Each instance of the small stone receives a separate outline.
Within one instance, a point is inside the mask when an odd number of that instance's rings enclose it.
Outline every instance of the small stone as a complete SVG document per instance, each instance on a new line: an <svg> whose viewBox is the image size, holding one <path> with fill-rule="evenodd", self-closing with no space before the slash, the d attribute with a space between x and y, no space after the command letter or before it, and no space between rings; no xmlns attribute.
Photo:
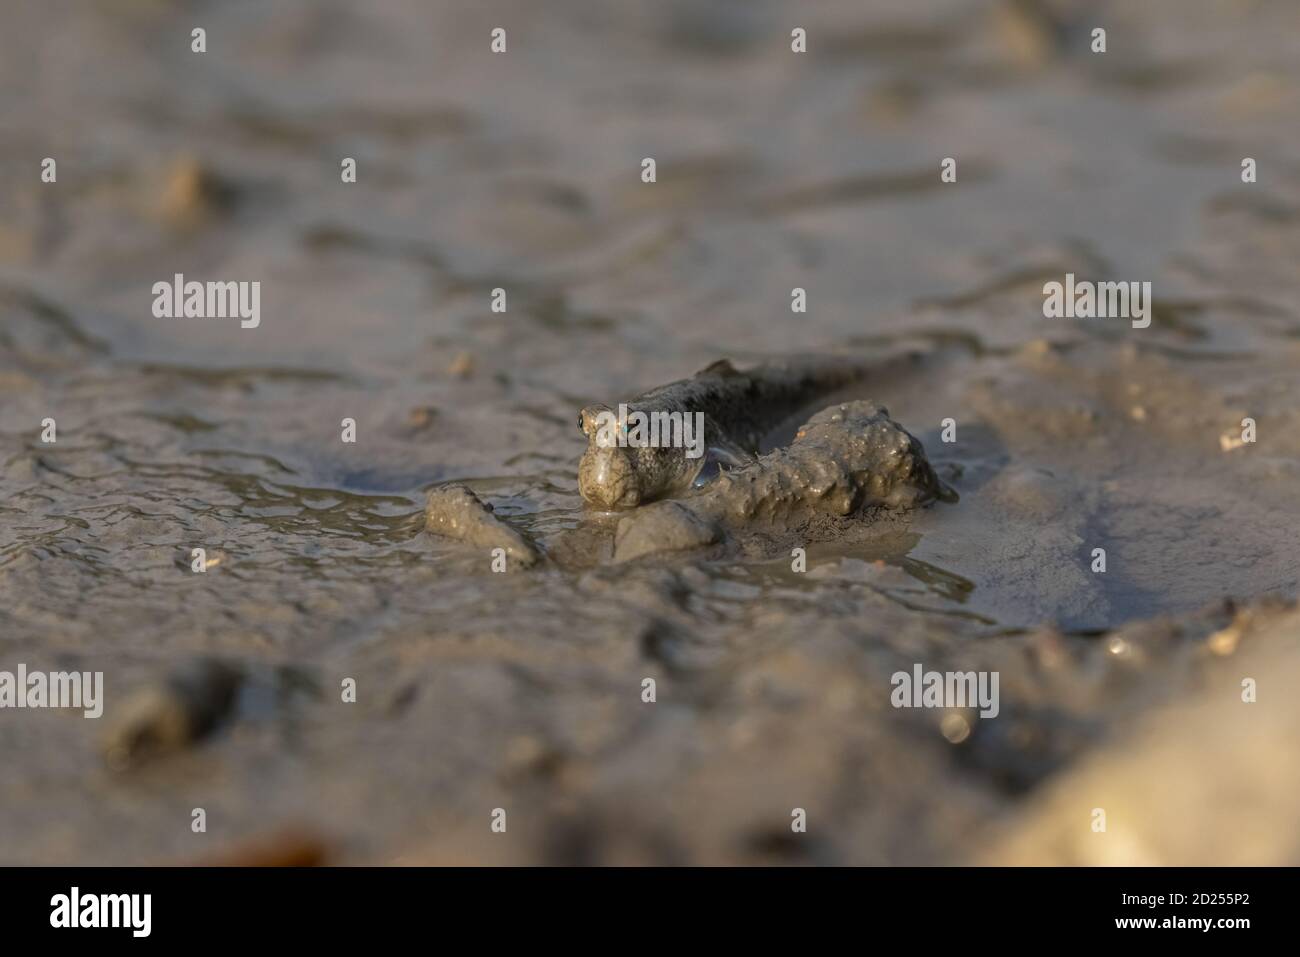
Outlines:
<svg viewBox="0 0 1300 957"><path fill-rule="evenodd" d="M472 375L476 367L476 363L472 354L467 351L461 351L453 360L449 366L448 371L450 375L460 378L467 378Z"/></svg>
<svg viewBox="0 0 1300 957"><path fill-rule="evenodd" d="M1216 632L1209 637L1207 644L1211 652L1216 655L1225 657L1233 654L1238 646L1241 636L1241 630L1234 625Z"/></svg>

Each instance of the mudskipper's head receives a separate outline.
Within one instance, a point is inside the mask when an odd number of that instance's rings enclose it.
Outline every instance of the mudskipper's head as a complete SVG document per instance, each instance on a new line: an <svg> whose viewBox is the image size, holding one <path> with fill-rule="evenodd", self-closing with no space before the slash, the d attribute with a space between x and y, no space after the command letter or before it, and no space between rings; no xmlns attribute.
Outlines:
<svg viewBox="0 0 1300 957"><path fill-rule="evenodd" d="M621 427L616 414L605 405L585 407L579 414L578 424L580 429L588 438L588 446L580 462L578 478L579 492L587 502L604 509L630 508L640 504L642 497L638 473L629 450L618 443L618 432Z"/></svg>

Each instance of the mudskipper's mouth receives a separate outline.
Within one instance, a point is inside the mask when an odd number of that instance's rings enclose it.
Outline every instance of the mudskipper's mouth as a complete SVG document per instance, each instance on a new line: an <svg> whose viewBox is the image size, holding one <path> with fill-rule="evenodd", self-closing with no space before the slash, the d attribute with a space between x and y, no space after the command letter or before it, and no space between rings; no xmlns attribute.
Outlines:
<svg viewBox="0 0 1300 957"><path fill-rule="evenodd" d="M618 449L588 449L579 465L579 492L588 503L603 509L624 509L634 507L641 503L641 495L635 472L625 453Z"/></svg>

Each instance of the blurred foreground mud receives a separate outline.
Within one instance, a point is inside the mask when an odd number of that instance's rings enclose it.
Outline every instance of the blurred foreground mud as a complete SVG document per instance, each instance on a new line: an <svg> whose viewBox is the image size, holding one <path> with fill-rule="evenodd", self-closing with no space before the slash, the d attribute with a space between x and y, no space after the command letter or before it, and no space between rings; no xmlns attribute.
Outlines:
<svg viewBox="0 0 1300 957"><path fill-rule="evenodd" d="M1300 858L1300 755L1293 742L1300 723L1300 699L1290 692L1300 681L1300 614L1290 609L1245 616L1211 635L1204 645L1210 655L1233 658L1231 666L1210 669L1203 679L1125 727L1112 730L1107 741L1019 808L998 838L990 842L987 862L999 864L1166 866L1296 866ZM1093 832L1090 804L1106 811L1106 832ZM1254 682L1260 696L1252 703L1243 700L1243 682Z"/></svg>

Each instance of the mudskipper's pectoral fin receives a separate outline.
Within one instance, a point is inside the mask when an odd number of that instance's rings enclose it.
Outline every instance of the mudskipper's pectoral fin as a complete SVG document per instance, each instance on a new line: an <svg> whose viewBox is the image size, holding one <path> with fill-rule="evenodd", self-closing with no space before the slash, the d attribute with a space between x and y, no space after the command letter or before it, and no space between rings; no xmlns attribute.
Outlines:
<svg viewBox="0 0 1300 957"><path fill-rule="evenodd" d="M743 448L728 442L714 442L708 446L703 465L694 480L694 487L699 488L712 482L722 470L726 470L742 468L756 461L756 457Z"/></svg>
<svg viewBox="0 0 1300 957"><path fill-rule="evenodd" d="M740 468L750 464L755 461L756 457L744 448L729 442L717 442L710 444L707 453L707 457L715 461L721 466L729 469Z"/></svg>

